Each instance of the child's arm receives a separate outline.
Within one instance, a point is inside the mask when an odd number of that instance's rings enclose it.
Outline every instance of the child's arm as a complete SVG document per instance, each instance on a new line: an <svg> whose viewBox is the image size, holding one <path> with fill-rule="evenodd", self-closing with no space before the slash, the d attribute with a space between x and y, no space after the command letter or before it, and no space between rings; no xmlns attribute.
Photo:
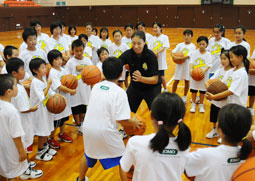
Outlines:
<svg viewBox="0 0 255 181"><path fill-rule="evenodd" d="M19 161L21 162L27 159L27 155L25 150L24 149L21 139L21 137L16 137L18 138L13 138L13 140L19 153Z"/></svg>
<svg viewBox="0 0 255 181"><path fill-rule="evenodd" d="M38 109L38 105L35 106L26 111L20 112L23 113L27 113L34 112Z"/></svg>
<svg viewBox="0 0 255 181"><path fill-rule="evenodd" d="M177 60L181 60L185 59L185 60L189 58L190 58L190 56L178 57L174 56L174 54L175 53L171 52L171 56L175 59Z"/></svg>
<svg viewBox="0 0 255 181"><path fill-rule="evenodd" d="M47 82L47 86L45 90L44 88L44 92L43 90L44 93L44 97L45 96L47 95L52 83L52 79L50 77Z"/></svg>
<svg viewBox="0 0 255 181"><path fill-rule="evenodd" d="M205 94L207 95L205 95L208 100L216 100L228 97L229 96L234 94L230 91L228 90L225 91L217 94L212 94L208 92Z"/></svg>
<svg viewBox="0 0 255 181"><path fill-rule="evenodd" d="M66 93L71 93L69 94L74 95L76 93L76 89L70 89L63 85L62 85L58 87L58 90Z"/></svg>
<svg viewBox="0 0 255 181"><path fill-rule="evenodd" d="M139 128L139 126L143 124L140 120L137 120L136 118L132 118L128 120L119 120L115 121L117 122L123 126L123 127L128 126L133 126L135 128Z"/></svg>
<svg viewBox="0 0 255 181"><path fill-rule="evenodd" d="M136 70L137 71L133 72L132 76L132 80L136 82L141 82L145 84L157 84L158 82L158 75L153 76L149 77L145 77L141 75L140 71Z"/></svg>
<svg viewBox="0 0 255 181"><path fill-rule="evenodd" d="M167 48L163 47L161 50L157 51L158 50L153 50L153 51L156 56L162 52Z"/></svg>
<svg viewBox="0 0 255 181"><path fill-rule="evenodd" d="M191 62L190 65L190 74L192 77L192 72L194 68L194 66Z"/></svg>

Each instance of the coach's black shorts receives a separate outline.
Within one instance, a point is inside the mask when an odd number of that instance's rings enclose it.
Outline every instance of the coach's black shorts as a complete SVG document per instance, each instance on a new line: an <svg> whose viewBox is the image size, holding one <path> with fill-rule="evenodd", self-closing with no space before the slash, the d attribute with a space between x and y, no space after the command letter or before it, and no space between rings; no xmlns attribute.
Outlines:
<svg viewBox="0 0 255 181"><path fill-rule="evenodd" d="M198 90L190 89L190 92L193 93L197 93L198 91ZM199 93L204 94L207 92L205 91L201 91L199 90Z"/></svg>
<svg viewBox="0 0 255 181"><path fill-rule="evenodd" d="M72 113L73 115L82 114L86 113L86 109L87 109L86 105L77 105L79 106L71 107Z"/></svg>
<svg viewBox="0 0 255 181"><path fill-rule="evenodd" d="M215 123L216 123L218 118L218 114L220 110L221 109L213 104L211 104L210 113L210 122Z"/></svg>

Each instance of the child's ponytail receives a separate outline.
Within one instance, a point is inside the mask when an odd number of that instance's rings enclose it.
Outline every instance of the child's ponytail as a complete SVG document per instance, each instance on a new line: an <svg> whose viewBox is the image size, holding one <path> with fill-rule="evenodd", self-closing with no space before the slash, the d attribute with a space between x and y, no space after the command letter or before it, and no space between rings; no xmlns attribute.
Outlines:
<svg viewBox="0 0 255 181"><path fill-rule="evenodd" d="M150 148L154 151L152 152L157 151L161 153L166 146L168 145L169 141L169 135L167 131L164 127L163 125L159 125L158 131L157 133L150 142Z"/></svg>
<svg viewBox="0 0 255 181"><path fill-rule="evenodd" d="M240 151L239 155L238 155L241 160L245 160L247 157L248 159L248 157L252 150L252 143L246 138L245 137L242 141L243 144Z"/></svg>
<svg viewBox="0 0 255 181"><path fill-rule="evenodd" d="M191 133L189 129L183 121L180 121L179 126L179 130L178 135L176 141L178 145L180 151L184 151L185 150L190 146L191 142Z"/></svg>

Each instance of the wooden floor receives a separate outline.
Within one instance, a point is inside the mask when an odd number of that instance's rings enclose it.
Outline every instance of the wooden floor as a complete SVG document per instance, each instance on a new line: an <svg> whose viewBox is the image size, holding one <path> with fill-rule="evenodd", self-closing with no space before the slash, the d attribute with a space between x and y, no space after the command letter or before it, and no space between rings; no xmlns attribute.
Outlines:
<svg viewBox="0 0 255 181"><path fill-rule="evenodd" d="M44 174L40 179L36 179L36 181L74 181L79 173L79 168L80 160L84 153L82 136L76 134L76 129L72 126L67 126L66 129L68 134L72 136L73 140L73 143L61 143L61 148L52 161L48 162L36 161L37 164L36 169L43 169ZM187 111L184 120L191 130L193 143L191 145L191 149L202 147L206 147L200 144L217 145L217 138L213 139L206 139L205 136L210 131L212 126L209 122L209 112L210 104L205 100L205 113L198 113L198 109L196 113L188 113L191 105L190 100L191 96L189 92L188 97L188 101L186 107ZM179 28L167 28L163 29L163 33L169 36L170 44L170 48L167 52L167 59L168 69L166 72L166 77L168 88L171 92L175 65L172 61L170 56L171 50L175 48L176 44L183 42L183 38L182 34L185 29ZM97 164L94 169L90 169L87 175L91 181L116 181L120 180L118 172L118 168L114 168L104 171L100 164ZM18 47L22 42L22 31L15 31L13 32L8 32L0 33L0 42L4 45L13 45ZM139 108L138 114L146 120L147 125L146 134L152 133L153 129L149 115L150 114L144 101ZM207 36L213 35L212 29L193 29L194 34L193 43L195 43L198 36L204 35ZM250 43L252 52L254 50L255 38L255 31L250 31L248 30L245 37L248 42ZM226 30L226 37L233 41L234 39L234 30ZM183 94L183 82L180 82L177 92L181 97ZM35 138L34 147L34 151L31 155L31 159L33 160L36 153L37 145L37 138ZM78 27L78 33L84 33L85 29L84 27ZM49 33L49 28L43 28L43 32ZM152 29L148 27L147 31L152 34ZM67 123L72 124L72 117ZM110 30L111 33L115 28L111 27ZM186 179L183 175L183 180L187 180Z"/></svg>

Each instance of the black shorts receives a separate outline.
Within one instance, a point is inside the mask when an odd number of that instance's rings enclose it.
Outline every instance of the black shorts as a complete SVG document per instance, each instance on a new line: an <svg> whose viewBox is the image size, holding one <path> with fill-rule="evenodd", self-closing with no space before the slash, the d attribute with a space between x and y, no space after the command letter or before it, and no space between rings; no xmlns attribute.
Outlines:
<svg viewBox="0 0 255 181"><path fill-rule="evenodd" d="M129 75L129 71L126 71L126 73L125 77L127 78Z"/></svg>
<svg viewBox="0 0 255 181"><path fill-rule="evenodd" d="M159 76L164 76L165 74L165 70L159 70Z"/></svg>
<svg viewBox="0 0 255 181"><path fill-rule="evenodd" d="M132 112L136 113L136 112L140 105L143 99L144 99L147 104L149 108L150 110L152 102L157 95L161 93L161 86L162 85L158 84L152 87L145 90L143 90L133 87L132 83L128 88L127 90L127 94L130 107Z"/></svg>
<svg viewBox="0 0 255 181"><path fill-rule="evenodd" d="M64 125L64 121L65 122L69 120L69 116L64 118L63 118L59 120L54 120L54 128L60 127Z"/></svg>
<svg viewBox="0 0 255 181"><path fill-rule="evenodd" d="M81 114L85 114L87 109L86 105L77 105L79 106L71 107L72 113L74 115Z"/></svg>
<svg viewBox="0 0 255 181"><path fill-rule="evenodd" d="M218 114L220 110L221 109L213 104L211 104L210 113L210 122L215 123L216 123L218 118Z"/></svg>
<svg viewBox="0 0 255 181"><path fill-rule="evenodd" d="M190 89L190 92L193 93L197 93L198 91L198 90ZM204 94L206 93L206 91L202 91L200 90L199 89L199 93Z"/></svg>
<svg viewBox="0 0 255 181"><path fill-rule="evenodd" d="M255 96L255 86L248 86L248 96Z"/></svg>

